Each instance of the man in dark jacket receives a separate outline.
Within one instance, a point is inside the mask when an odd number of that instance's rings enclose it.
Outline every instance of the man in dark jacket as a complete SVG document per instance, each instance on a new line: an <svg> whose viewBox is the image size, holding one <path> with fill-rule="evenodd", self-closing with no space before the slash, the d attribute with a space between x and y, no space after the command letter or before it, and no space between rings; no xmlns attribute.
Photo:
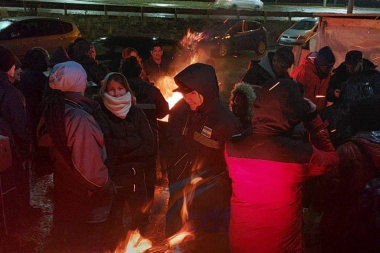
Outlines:
<svg viewBox="0 0 380 253"><path fill-rule="evenodd" d="M254 104L255 113L252 120L252 132L241 136L237 136L227 143L225 156L229 169L229 174L232 180L231 217L229 229L230 246L233 253L250 252L266 252L270 253L285 252L303 252L302 231L302 184L307 178L320 175L334 169L338 163L338 158L325 127L327 124L322 122L316 111L316 105L304 99L298 85L294 81L287 79L274 79L263 86ZM312 143L305 143L297 141L291 138L292 131L302 120L310 134Z"/></svg>
<svg viewBox="0 0 380 253"><path fill-rule="evenodd" d="M195 241L186 246L186 252L224 252L228 251L227 230L229 207L229 202L231 191L225 163L223 156L223 148L226 140L241 130L241 124L237 119L219 99L219 89L215 71L212 66L200 63L196 63L189 66L176 75L174 79L178 87L175 91L181 92L190 109L187 113L186 118L182 123L182 138L178 146L177 153L169 164L168 169L170 197L169 202L169 208L166 218L166 233L169 237L181 229L180 208L185 204L189 210L188 220L193 224L196 235ZM194 200L188 198L194 193ZM189 188L193 190L186 192Z"/></svg>
<svg viewBox="0 0 380 253"><path fill-rule="evenodd" d="M27 117L25 107L25 99L19 90L11 84L10 79L14 76L15 66L15 56L11 51L1 46L0 49L0 134L9 137L11 145L12 161L12 166L0 174L0 195L1 193L0 206L2 209L2 220L0 223L0 238L4 232L14 233L16 228L15 224L20 221L20 218L29 218L31 208L30 203L29 174L29 169L27 164L30 154L30 140L27 128ZM2 223L4 220L6 223Z"/></svg>
<svg viewBox="0 0 380 253"><path fill-rule="evenodd" d="M140 75L142 70L141 66L136 57L131 56L123 60L121 67L121 72L127 79L131 89L136 97L136 107L137 107L143 110L149 122L155 138L155 155L150 158L150 162L147 167L146 176L147 191L149 200L153 200L155 187L157 158L159 149L158 123L157 119L163 119L169 112L169 106L159 89L152 84L141 79Z"/></svg>
<svg viewBox="0 0 380 253"><path fill-rule="evenodd" d="M259 88L266 83L269 79L274 78L289 78L288 70L294 62L294 55L290 47L280 47L274 52L268 52L262 60L258 61L251 61L250 65L247 71L241 79L241 82L250 83L255 89Z"/></svg>

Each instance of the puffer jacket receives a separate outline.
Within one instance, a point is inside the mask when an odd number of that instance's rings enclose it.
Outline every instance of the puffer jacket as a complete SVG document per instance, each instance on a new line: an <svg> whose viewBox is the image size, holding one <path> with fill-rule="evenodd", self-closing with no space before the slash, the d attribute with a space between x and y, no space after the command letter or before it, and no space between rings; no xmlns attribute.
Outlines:
<svg viewBox="0 0 380 253"><path fill-rule="evenodd" d="M302 60L298 67L291 72L290 76L294 79L299 83L303 85L304 89L304 96L310 100L317 105L317 111L322 110L326 105L326 98L330 80L331 76L331 71L326 79L321 79L318 75L316 67L314 63L314 58L310 57L306 57L306 58Z"/></svg>
<svg viewBox="0 0 380 253"><path fill-rule="evenodd" d="M132 106L124 120L116 116L105 107L103 103L94 111L94 116L101 128L104 134L105 144L107 152L107 157L106 164L109 170L110 176L117 185L122 183L125 179L131 173L128 169L134 164L137 169L138 164L146 164L147 159L154 154L154 136L147 119L142 110ZM143 170L138 173L143 175L144 171Z"/></svg>
<svg viewBox="0 0 380 253"><path fill-rule="evenodd" d="M339 147L337 151L340 159L339 166L339 175L335 180L337 183L336 191L330 193L331 197L330 202L325 211L320 223L321 231L322 250L327 253L338 252L350 252L354 253L365 252L372 253L379 252L380 248L379 238L380 234L379 206L380 202L379 193L379 185L373 185L373 189L367 192L365 188L370 189L368 183L372 180L380 176L380 131L371 131L369 132L360 132L356 134L350 140ZM371 191L375 191L375 196L368 195ZM377 203L371 202L377 198Z"/></svg>
<svg viewBox="0 0 380 253"><path fill-rule="evenodd" d="M296 83L290 80L280 79L264 85L254 104L255 113L252 122L252 133L234 137L226 143L225 156L232 182L231 215L229 229L230 244L232 253L254 252L281 253L294 252L303 252L302 231L302 183L310 177L320 175L334 169L338 163L338 157L330 141L326 126L316 114L314 118L307 114L307 106ZM292 129L303 119L306 128L310 134L312 143L304 143L291 138Z"/></svg>

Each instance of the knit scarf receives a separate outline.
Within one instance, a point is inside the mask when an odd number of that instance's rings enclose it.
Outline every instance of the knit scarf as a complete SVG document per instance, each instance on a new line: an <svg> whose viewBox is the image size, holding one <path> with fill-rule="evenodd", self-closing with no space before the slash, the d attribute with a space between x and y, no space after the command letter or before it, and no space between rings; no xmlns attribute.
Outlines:
<svg viewBox="0 0 380 253"><path fill-rule="evenodd" d="M116 97L112 96L105 92L103 98L105 107L110 111L116 116L124 120L132 104L132 97L130 92L128 92L124 95L119 97Z"/></svg>

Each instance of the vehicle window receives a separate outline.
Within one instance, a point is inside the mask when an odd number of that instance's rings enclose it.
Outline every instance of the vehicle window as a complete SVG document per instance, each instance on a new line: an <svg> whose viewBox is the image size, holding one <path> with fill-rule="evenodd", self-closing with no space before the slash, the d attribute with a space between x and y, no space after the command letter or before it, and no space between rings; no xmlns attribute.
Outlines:
<svg viewBox="0 0 380 253"><path fill-rule="evenodd" d="M297 23L293 26L292 30L293 29L298 30L308 30L312 29L312 28L316 23L316 21L301 21Z"/></svg>
<svg viewBox="0 0 380 253"><path fill-rule="evenodd" d="M68 33L72 31L73 29L73 28L72 24L65 22L59 22L61 26L63 33Z"/></svg>
<svg viewBox="0 0 380 253"><path fill-rule="evenodd" d="M255 22L246 22L247 26L247 30L249 31L252 30L256 30L260 28L260 24Z"/></svg>
<svg viewBox="0 0 380 253"><path fill-rule="evenodd" d="M50 35L63 34L62 29L60 25L60 22L56 21L45 20L40 22L41 28L43 30L43 34L46 35Z"/></svg>
<svg viewBox="0 0 380 253"><path fill-rule="evenodd" d="M230 28L229 33L232 34L238 34L236 33L242 32L243 26L242 28L242 23L240 22L236 24Z"/></svg>
<svg viewBox="0 0 380 253"><path fill-rule="evenodd" d="M38 21L36 21L30 20L32 21L23 22L19 24L16 24L12 29L11 33L11 37L14 38L19 37L17 38L24 37L22 38L29 37L43 36L43 31L41 26L39 25Z"/></svg>

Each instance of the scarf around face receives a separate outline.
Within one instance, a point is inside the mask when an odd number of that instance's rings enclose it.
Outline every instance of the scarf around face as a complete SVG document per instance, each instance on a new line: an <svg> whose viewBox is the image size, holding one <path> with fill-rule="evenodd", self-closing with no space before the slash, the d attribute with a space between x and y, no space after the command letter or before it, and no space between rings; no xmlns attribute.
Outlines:
<svg viewBox="0 0 380 253"><path fill-rule="evenodd" d="M127 115L132 104L132 97L130 92L128 92L124 95L119 97L115 97L110 95L106 92L105 92L103 97L103 101L106 108L110 111L116 116L122 119L125 119Z"/></svg>

